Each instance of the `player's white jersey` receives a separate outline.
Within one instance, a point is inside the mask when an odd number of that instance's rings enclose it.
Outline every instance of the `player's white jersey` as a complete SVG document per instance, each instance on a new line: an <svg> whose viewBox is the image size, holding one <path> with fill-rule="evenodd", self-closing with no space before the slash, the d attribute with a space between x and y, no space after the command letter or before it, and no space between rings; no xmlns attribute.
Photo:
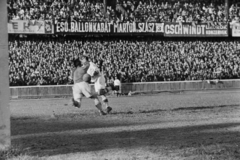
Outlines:
<svg viewBox="0 0 240 160"><path fill-rule="evenodd" d="M89 69L88 67L87 73L91 76L91 80L92 82L96 82L97 78L99 78L101 75L100 70L97 66L97 65L91 62L90 61Z"/></svg>
<svg viewBox="0 0 240 160"><path fill-rule="evenodd" d="M103 74L101 73L99 67L98 69L97 65L91 62L90 61L90 65L88 71L87 69L87 73L91 76L91 82L94 82L95 91L97 92L101 89L104 89L106 86L106 81Z"/></svg>

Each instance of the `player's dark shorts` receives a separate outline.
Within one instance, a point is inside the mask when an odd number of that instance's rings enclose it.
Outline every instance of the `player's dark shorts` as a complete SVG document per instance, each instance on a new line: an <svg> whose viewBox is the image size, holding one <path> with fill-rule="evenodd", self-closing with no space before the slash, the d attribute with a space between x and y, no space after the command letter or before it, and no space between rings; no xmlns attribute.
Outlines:
<svg viewBox="0 0 240 160"><path fill-rule="evenodd" d="M114 90L119 91L119 86L114 86Z"/></svg>
<svg viewBox="0 0 240 160"><path fill-rule="evenodd" d="M98 94L100 95L104 95L108 94L109 90L108 88L103 88L105 89L100 89Z"/></svg>

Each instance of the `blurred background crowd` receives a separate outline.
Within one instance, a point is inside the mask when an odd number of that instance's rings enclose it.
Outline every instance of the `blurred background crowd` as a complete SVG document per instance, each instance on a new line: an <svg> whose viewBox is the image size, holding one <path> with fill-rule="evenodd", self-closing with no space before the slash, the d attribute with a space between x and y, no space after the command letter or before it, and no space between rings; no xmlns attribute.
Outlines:
<svg viewBox="0 0 240 160"><path fill-rule="evenodd" d="M184 40L180 39L162 38L161 39L152 37L146 38L122 38L120 39L115 37L101 38L58 37L51 37L37 38L35 37L21 38L14 37L9 39L9 73L10 83L12 86L31 85L52 85L71 84L72 61L84 55L88 55L90 59L100 67L107 79L110 84L116 76L123 82L170 81L198 80L221 79L227 79L240 78L240 55L238 52L239 41L227 39L188 39Z"/></svg>
<svg viewBox="0 0 240 160"><path fill-rule="evenodd" d="M116 5L112 6L104 6L103 0L8 0L8 14L9 20L16 19L26 20L35 19L41 20L46 19L46 20L53 19L57 21L64 20L96 21L106 21L123 22L127 21L144 22L148 21L151 22L224 22L239 21L240 14L239 1L237 0L231 0L229 7L229 17L228 19L225 13L225 0L154 0L117 0Z"/></svg>

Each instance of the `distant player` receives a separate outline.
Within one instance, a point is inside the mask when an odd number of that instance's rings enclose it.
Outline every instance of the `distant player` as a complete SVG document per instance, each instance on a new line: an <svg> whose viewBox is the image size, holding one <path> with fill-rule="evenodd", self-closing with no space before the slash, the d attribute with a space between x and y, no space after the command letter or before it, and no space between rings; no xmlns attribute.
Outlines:
<svg viewBox="0 0 240 160"><path fill-rule="evenodd" d="M121 92L121 83L119 79L117 77L116 75L114 82L114 92L118 97Z"/></svg>
<svg viewBox="0 0 240 160"><path fill-rule="evenodd" d="M82 56L81 60L82 66L87 72L85 73L87 73L91 76L91 80L94 84L95 91L97 92L99 96L101 96L103 102L106 108L108 114L109 113L110 113L112 109L109 105L108 102L108 98L106 96L107 91L106 90L106 84L104 76L100 71L100 70L94 63L90 62L87 56Z"/></svg>
<svg viewBox="0 0 240 160"><path fill-rule="evenodd" d="M95 106L97 107L101 115L106 115L102 108L102 105L98 98L98 95L91 92L91 88L89 82L90 84L91 78L92 77L84 72L86 72L86 68L85 68L78 66L75 70L73 74L74 82L74 84L72 88L73 90L73 105L78 108L82 107L81 106L81 102L83 97L94 99Z"/></svg>

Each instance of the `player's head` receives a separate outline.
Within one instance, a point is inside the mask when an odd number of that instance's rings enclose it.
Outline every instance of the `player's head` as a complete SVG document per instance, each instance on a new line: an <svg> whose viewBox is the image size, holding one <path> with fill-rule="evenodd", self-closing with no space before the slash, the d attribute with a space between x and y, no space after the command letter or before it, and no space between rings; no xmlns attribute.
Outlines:
<svg viewBox="0 0 240 160"><path fill-rule="evenodd" d="M74 67L80 67L81 65L81 61L79 59L75 59L74 61L73 59L73 63Z"/></svg>
<svg viewBox="0 0 240 160"><path fill-rule="evenodd" d="M83 81L87 82L88 83L92 82L91 81L91 76L88 74L84 74L83 77Z"/></svg>
<svg viewBox="0 0 240 160"><path fill-rule="evenodd" d="M81 57L81 61L83 64L89 61L89 60L88 56L84 55Z"/></svg>

